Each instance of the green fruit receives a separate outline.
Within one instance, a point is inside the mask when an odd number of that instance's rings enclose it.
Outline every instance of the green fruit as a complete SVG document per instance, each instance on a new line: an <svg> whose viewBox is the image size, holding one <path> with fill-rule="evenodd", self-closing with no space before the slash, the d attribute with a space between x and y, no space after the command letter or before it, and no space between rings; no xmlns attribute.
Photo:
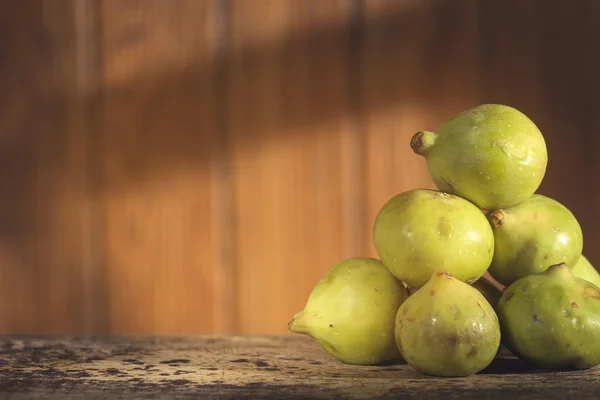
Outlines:
<svg viewBox="0 0 600 400"><path fill-rule="evenodd" d="M380 261L372 258L351 258L337 263L324 275L313 289L303 310L295 315L288 325L290 332L307 335L313 338L331 355L341 361L351 364L373 365L398 357L399 353L394 340L394 323L395 315L399 307L408 296L407 291L402 282L398 281Z"/></svg>
<svg viewBox="0 0 600 400"><path fill-rule="evenodd" d="M545 196L535 194L523 202L510 208L492 211L488 216L494 232L495 242L494 256L488 271L493 278L506 286L525 276L541 272L550 266L562 262L573 266L582 253L583 245L583 236L581 228L577 220L570 210L557 201Z"/></svg>
<svg viewBox="0 0 600 400"><path fill-rule="evenodd" d="M523 113L509 106L490 104L483 104L467 110L446 121L433 132L424 131L416 133L411 140L411 146L414 152L425 157L428 169L433 181L440 190L456 194L469 200L481 208L487 210L508 207L519 203L531 196L539 187L545 175L548 157L545 140L536 125Z"/></svg>
<svg viewBox="0 0 600 400"><path fill-rule="evenodd" d="M572 270L573 275L577 277L585 280L595 285L600 288L600 274L584 255L581 255L577 262L575 264Z"/></svg>
<svg viewBox="0 0 600 400"><path fill-rule="evenodd" d="M489 365L497 353L500 343L500 329L498 319L493 309L481 293L467 284L443 272L438 272L432 276L428 283L407 299L400 307L397 314L395 335L397 344L403 358L415 369L426 374L446 377L457 376L465 376L477 373Z"/></svg>
<svg viewBox="0 0 600 400"><path fill-rule="evenodd" d="M562 263L549 267L546 271L519 279L505 290L498 304L498 316L501 323L503 342L513 353L523 360L539 368L558 369L585 369L600 364L600 291L596 286L582 279L575 277L567 265Z"/></svg>
<svg viewBox="0 0 600 400"><path fill-rule="evenodd" d="M482 277L471 285L482 294L486 299L491 306L495 309L498 301L501 296L502 292L495 286L486 278L482 276Z"/></svg>
<svg viewBox="0 0 600 400"><path fill-rule="evenodd" d="M423 189L415 189L395 195L381 208L374 222L373 236L374 246L382 261L398 279L415 289L425 284L436 271L445 271L461 281L474 282L486 271L492 259L494 243L492 230L484 214L473 204L457 196L438 191Z"/></svg>

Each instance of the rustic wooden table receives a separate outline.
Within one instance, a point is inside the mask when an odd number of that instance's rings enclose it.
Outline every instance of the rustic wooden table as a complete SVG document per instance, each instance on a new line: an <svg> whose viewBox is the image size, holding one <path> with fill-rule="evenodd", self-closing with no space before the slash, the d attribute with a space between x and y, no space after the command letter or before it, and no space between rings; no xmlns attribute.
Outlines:
<svg viewBox="0 0 600 400"><path fill-rule="evenodd" d="M141 399L168 398L265 398L282 399L305 398L341 399L352 398L378 399L405 398L530 399L600 398L600 369L581 371L555 372L532 370L513 357L500 357L486 370L476 376L447 379L426 376L401 363L378 366L350 366L334 360L308 338L299 336L262 336L258 337L216 336L195 337L116 337L74 338L0 337L0 399L66 398L77 399L112 398Z"/></svg>

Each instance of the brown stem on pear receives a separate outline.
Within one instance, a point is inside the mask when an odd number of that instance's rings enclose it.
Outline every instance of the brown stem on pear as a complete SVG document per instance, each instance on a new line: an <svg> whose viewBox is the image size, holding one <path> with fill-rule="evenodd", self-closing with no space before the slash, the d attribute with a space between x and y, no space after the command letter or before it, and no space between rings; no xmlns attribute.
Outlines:
<svg viewBox="0 0 600 400"><path fill-rule="evenodd" d="M503 210L495 210L489 214L489 220L492 226L492 227L497 228L503 225L504 223L505 214Z"/></svg>
<svg viewBox="0 0 600 400"><path fill-rule="evenodd" d="M433 132L425 131L420 131L415 133L411 139L410 144L413 151L417 154L421 155L425 155L430 147L434 144L437 135Z"/></svg>

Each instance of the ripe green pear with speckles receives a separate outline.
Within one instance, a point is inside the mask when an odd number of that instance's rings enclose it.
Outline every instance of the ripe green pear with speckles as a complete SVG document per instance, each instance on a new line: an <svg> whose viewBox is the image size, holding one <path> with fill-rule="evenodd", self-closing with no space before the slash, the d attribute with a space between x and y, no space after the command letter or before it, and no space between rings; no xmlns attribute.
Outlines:
<svg viewBox="0 0 600 400"><path fill-rule="evenodd" d="M495 241L494 256L488 271L494 279L506 286L525 276L541 272L550 266L563 262L569 265L575 265L583 250L583 234L579 223L573 213L567 208L556 200L539 194L535 194L518 205L506 209L496 210L489 213L488 217L493 229Z"/></svg>
<svg viewBox="0 0 600 400"><path fill-rule="evenodd" d="M303 310L296 314L287 326L291 332L310 336L318 342L324 350L337 359L348 364L373 365L399 357L399 352L395 344L394 333L395 316L398 309L408 296L405 286L393 276L380 260L360 257L343 260L328 270L313 289Z"/></svg>
<svg viewBox="0 0 600 400"><path fill-rule="evenodd" d="M600 274L584 255L582 254L578 260L573 267L572 270L573 275L577 277L585 280L595 285L600 288Z"/></svg>
<svg viewBox="0 0 600 400"><path fill-rule="evenodd" d="M539 368L556 369L586 369L600 364L600 291L595 285L574 276L567 264L561 263L550 267L545 271L519 279L505 290L499 301L497 311L501 326L503 342L509 350L523 360Z"/></svg>
<svg viewBox="0 0 600 400"><path fill-rule="evenodd" d="M486 368L492 361L499 350L500 340L500 328L498 319L492 307L481 293L471 286L443 272L437 272L426 284L413 294L400 306L396 318L395 338L400 352L407 363L420 372L431 375L447 377L466 376L474 374Z"/></svg>
<svg viewBox="0 0 600 400"><path fill-rule="evenodd" d="M484 214L475 205L460 197L435 190L421 189L415 189L395 195L381 208L374 222L373 235L374 246L381 260L397 278L412 288L422 287L436 271L445 271L457 279L471 283L477 280L487 269L492 259L494 245L493 232Z"/></svg>
<svg viewBox="0 0 600 400"><path fill-rule="evenodd" d="M521 202L535 193L545 176L548 158L547 149L544 137L532 120L520 111L510 106L495 104L483 104L464 111L443 123L434 132L424 131L416 133L411 140L411 146L414 152L425 157L428 169L432 179L438 188L443 191L456 194L469 200L481 208L487 210L509 207Z"/></svg>

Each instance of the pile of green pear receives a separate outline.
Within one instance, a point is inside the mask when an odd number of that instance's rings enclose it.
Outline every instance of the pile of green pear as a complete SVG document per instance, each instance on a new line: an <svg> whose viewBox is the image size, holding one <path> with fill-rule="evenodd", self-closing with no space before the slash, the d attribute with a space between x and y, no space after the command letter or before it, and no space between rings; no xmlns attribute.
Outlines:
<svg viewBox="0 0 600 400"><path fill-rule="evenodd" d="M444 377L468 376L484 370L497 358L502 347L534 368L549 369L587 369L600 364L600 274L583 254L583 232L574 214L560 202L537 192L546 173L548 157L545 139L533 121L519 110L506 105L484 104L464 111L446 121L434 131L417 132L410 141L411 149L424 160L436 189L416 188L396 195L383 204L374 221L372 239L378 258L359 257L343 260L330 268L311 291L304 309L294 315L287 328L292 332L310 336L329 354L341 362L356 365L374 365L402 359L415 370L425 374Z"/></svg>

